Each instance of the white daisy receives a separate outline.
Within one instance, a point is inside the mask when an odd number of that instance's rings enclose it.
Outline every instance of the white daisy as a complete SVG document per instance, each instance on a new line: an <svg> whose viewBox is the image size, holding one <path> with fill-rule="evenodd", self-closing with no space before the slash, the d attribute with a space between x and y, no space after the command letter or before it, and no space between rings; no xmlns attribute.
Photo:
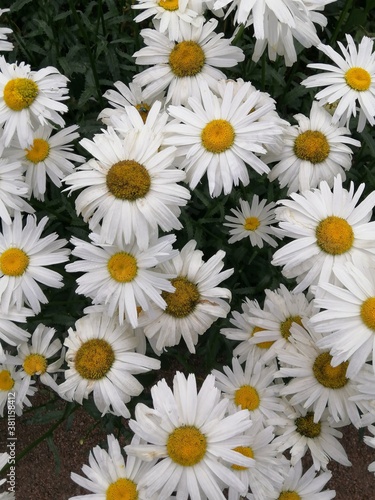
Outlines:
<svg viewBox="0 0 375 500"><path fill-rule="evenodd" d="M219 251L204 263L202 251L196 249L196 241L190 240L174 258L160 265L159 270L170 276L175 276L169 281L175 290L162 292L162 297L166 303L166 307L153 307L148 317L143 315L140 319L144 332L148 339L153 339L158 354L166 347L177 345L182 337L191 353L195 353L195 346L200 336L219 318L225 318L230 310L229 304L223 299L231 299L231 292L227 289L216 286L233 274L233 268L223 271L225 252Z"/></svg>
<svg viewBox="0 0 375 500"><path fill-rule="evenodd" d="M130 413L126 405L133 396L137 396L143 391L143 385L132 375L160 369L160 361L134 352L137 342L133 332L124 325L120 326L116 320L101 313L94 313L77 319L74 330L70 327L64 344L67 348L66 359L69 368L65 372L65 382L59 385L59 394L65 399L70 401L74 400L81 404L92 391L95 405L102 414L110 413L130 419Z"/></svg>
<svg viewBox="0 0 375 500"><path fill-rule="evenodd" d="M318 342L318 346L323 349L329 349L332 356L332 363L335 367L349 359L348 376L351 377L358 373L366 361L371 358L374 371L375 373L375 270L371 268L360 268L349 263L344 267L334 267L333 271L336 277L344 287L322 282L319 287L323 292L320 297L315 300L316 305L324 310L313 316L311 320L316 330L324 335Z"/></svg>
<svg viewBox="0 0 375 500"><path fill-rule="evenodd" d="M134 82L145 88L144 95L146 99L156 95L168 88L166 102L170 101L174 104L186 104L190 96L200 99L201 93L201 87L204 82L214 91L217 87L217 81L225 77L225 73L215 68L219 67L226 68L235 66L245 58L244 53L239 47L231 46L231 40L223 38L223 34L214 32L218 22L215 18L200 26L186 25L180 40L176 42L170 40L164 35L155 30L147 29L142 30L141 34L147 47L142 48L133 55L137 65L150 65L150 67L134 77Z"/></svg>
<svg viewBox="0 0 375 500"><path fill-rule="evenodd" d="M126 245L121 247L114 245L100 245L98 235L92 233L90 237L94 243L89 243L74 237L70 241L75 247L71 254L81 259L67 265L65 269L69 272L85 272L82 276L77 279L78 285L77 292L93 299L93 303L106 305L106 311L109 316L113 316L116 312L121 325L125 317L134 329L138 324L138 306L147 311L153 303L164 309L167 305L162 295L162 291L173 292L175 289L168 279L175 277L153 269L159 264L174 257L178 252L172 249L172 244L176 239L175 235L168 235L154 241L147 250L142 251L135 245Z"/></svg>
<svg viewBox="0 0 375 500"><path fill-rule="evenodd" d="M164 500L175 491L181 500L187 500L189 495L192 500L225 500L222 488L230 486L245 495L245 484L238 479L233 471L222 462L248 467L253 463L251 459L234 450L236 446L247 445L249 439L241 434L252 425L247 410L237 412L233 415L225 416L229 401L221 398L220 392L214 385L215 378L209 374L205 379L198 393L194 373L186 377L178 371L173 380L173 393L164 379L151 388L154 409L139 403L135 409L135 420L130 420L129 425L133 432L150 444L125 446L125 450L128 454L137 456L147 461L161 459L140 481L140 485L145 486L150 495L157 493L157 500Z"/></svg>
<svg viewBox="0 0 375 500"><path fill-rule="evenodd" d="M21 163L18 161L14 161L9 157L5 153L3 158L0 159L0 220L7 225L11 224L11 217L13 217L15 211L34 213L34 209L23 199L29 195L29 188L23 176L23 171Z"/></svg>
<svg viewBox="0 0 375 500"><path fill-rule="evenodd" d="M358 380L348 378L347 374L348 362L342 362L336 366L332 366L332 357L327 350L320 349L317 345L322 336L311 328L303 328L296 324L291 327L291 335L289 339L292 345L288 351L279 353L279 361L283 364L275 376L292 378L280 391L281 395L293 396L288 401L293 405L303 403L303 407L314 412L314 421L318 423L327 405L330 414L335 422L350 422L358 428L360 424L360 414L366 410L360 402L356 405L350 398L358 393Z"/></svg>
<svg viewBox="0 0 375 500"><path fill-rule="evenodd" d="M333 116L333 123L349 123L351 116L357 116L357 101L360 108L357 130L361 132L364 128L367 120L372 127L375 123L375 52L373 52L373 39L364 36L357 47L351 35L346 33L347 47L338 41L343 57L331 47L320 43L317 47L337 65L315 63L309 64L308 67L326 71L307 78L300 83L309 88L322 86L326 88L317 93L315 97L322 105L329 104L339 101Z"/></svg>
<svg viewBox="0 0 375 500"><path fill-rule="evenodd" d="M22 415L24 406L30 407L31 403L29 397L34 395L37 389L31 385L36 384L32 380L28 386L24 386L22 391L19 390L22 384L23 375L21 370L16 371L15 366L8 362L9 353L5 352L6 360L0 364L0 416L4 417L4 411L7 407L9 397L13 401L14 399L14 408L11 409L15 411L17 416Z"/></svg>
<svg viewBox="0 0 375 500"><path fill-rule="evenodd" d="M14 46L11 42L7 41L7 35L8 35L13 32L12 29L8 28L0 28L0 51L9 51L13 50ZM6 9L0 9L0 16L5 13L10 11L9 7Z"/></svg>
<svg viewBox="0 0 375 500"><path fill-rule="evenodd" d="M11 160L16 160L21 162L25 171L25 180L30 189L30 193L38 199L43 201L46 190L46 182L48 177L52 181L54 185L61 187L61 179L74 171L74 165L72 161L81 163L85 161L84 157L73 152L73 146L72 141L79 137L77 130L78 126L74 125L58 131L57 133L51 135L54 129L51 125L47 124L32 132L33 141L31 145L25 149L19 145L17 140L11 142L10 147L5 150L4 154Z"/></svg>
<svg viewBox="0 0 375 500"><path fill-rule="evenodd" d="M54 233L40 237L48 221L48 217L43 217L38 223L33 215L27 215L26 223L23 228L21 213L16 211L12 224L3 226L3 231L0 235L0 310L7 312L14 303L19 312L25 303L37 314L41 309L40 304L48 303L48 299L37 282L52 288L59 288L63 286L61 275L55 271L51 270L45 267L67 261L70 251L62 247L68 242L63 239L58 239L58 235Z"/></svg>
<svg viewBox="0 0 375 500"><path fill-rule="evenodd" d="M247 100L243 100L250 87L250 83L243 85L234 95L234 82L228 81L222 99L214 95L204 83L201 88L202 101L192 98L188 100L191 110L181 106L169 106L168 111L172 117L177 118L181 123L171 122L166 128L165 145L177 145L177 156L183 158L180 167L186 170L187 181L192 189L196 187L203 176L207 173L210 195L216 198L223 190L226 195L241 181L245 187L250 182L248 166L260 174L269 172L269 168L257 155L266 153L265 144L273 144L282 133L282 127L272 119L261 121L260 117L265 116L273 107L272 102L267 103L255 110L251 111L258 99L257 92L251 93Z"/></svg>
<svg viewBox="0 0 375 500"><path fill-rule="evenodd" d="M21 343L27 341L31 334L13 323L16 322L26 323L27 319L26 318L34 315L33 311L27 308L22 307L19 311L15 307L11 307L6 311L0 311L0 339L13 346L19 345Z"/></svg>
<svg viewBox="0 0 375 500"><path fill-rule="evenodd" d="M67 106L59 101L68 99L67 78L61 74L56 68L50 66L37 71L31 71L30 66L24 63L7 63L4 57L0 55L0 124L4 126L3 140L6 147L16 134L19 140L21 147L26 148L32 144L33 140L32 133L40 124L44 125L49 123L64 126L65 122L59 113L63 113L68 110Z"/></svg>
<svg viewBox="0 0 375 500"><path fill-rule="evenodd" d="M301 114L293 115L299 125L292 126L285 130L283 137L284 143L284 150L279 154L269 154L266 158L267 162L278 162L272 169L268 177L272 181L278 179L281 188L288 186L288 195L295 192L317 187L320 182L324 179L332 188L334 176L340 174L343 180L347 179L344 172L350 169L352 162L352 150L345 144L349 144L360 147L360 142L346 135L350 135L349 129L332 124L332 118L329 112L319 106L317 102L313 102L309 118Z"/></svg>
<svg viewBox="0 0 375 500"><path fill-rule="evenodd" d="M119 245L132 243L134 239L143 251L149 246L151 234L157 233L159 227L164 231L175 229L181 229L182 225L178 219L180 207L186 204L191 195L186 188L177 184L185 178L184 172L172 166L175 158L175 148L171 147L160 150L162 135L153 133L147 126L139 130L130 131L121 139L112 128L94 136L94 141L84 139L79 143L95 157L79 167L78 171L66 177L63 181L68 184L70 192L84 188L75 201L77 213L81 214L92 230L100 230L100 242L112 244L116 241ZM101 227L97 227L101 221Z"/></svg>
<svg viewBox="0 0 375 500"><path fill-rule="evenodd" d="M372 243L375 237L375 222L370 222L373 208L375 204L375 191L357 206L358 201L366 185L362 183L354 193L354 184L351 182L349 191L343 188L340 174L334 180L333 190L331 191L326 181L322 181L317 189L306 191L301 194L291 193L292 200L282 200L278 202L283 206L275 209L282 235L294 239L275 252L271 263L276 266L283 266L282 274L288 278L297 278L298 284L294 290L299 293L312 285L324 282L331 282L334 278L332 269L335 264L340 265L348 261L356 259L366 265L374 264L375 248Z"/></svg>
<svg viewBox="0 0 375 500"><path fill-rule="evenodd" d="M371 432L372 436L364 436L364 442L369 446L373 448L375 448L375 427L374 425L370 425L369 427L368 425L368 431ZM373 472L375 475L375 461L371 463L370 463L368 467L369 472Z"/></svg>
<svg viewBox="0 0 375 500"><path fill-rule="evenodd" d="M274 209L276 203L272 202L266 205L267 201L266 199L259 200L258 196L254 194L252 200L251 207L248 201L240 199L240 209L230 209L235 216L225 216L225 220L228 221L224 226L230 227L229 233L231 236L228 241L230 244L241 240L248 237L251 245L263 248L263 240L273 247L277 247L277 242L272 236L280 237L275 232L271 225L275 220L275 216Z"/></svg>
<svg viewBox="0 0 375 500"><path fill-rule="evenodd" d="M236 358L232 358L232 369L227 366L223 366L223 373L217 370L211 372L216 378L215 384L232 403L236 409L248 409L251 421L259 420L266 428L268 419L277 416L278 412L283 412L284 406L278 395L281 386L274 383L275 373L276 371L275 366L264 366L261 361L255 362L254 356L249 355L246 362L244 370Z"/></svg>
<svg viewBox="0 0 375 500"><path fill-rule="evenodd" d="M89 465L83 465L82 470L87 478L72 472L71 479L76 483L87 490L91 491L93 494L82 495L70 497L69 500L83 500L87 499L104 500L112 499L147 500L153 500L154 497L148 496L146 490L138 486L138 482L148 470L152 467L153 463L147 463L135 457L128 456L125 461L120 445L116 438L112 434L107 436L108 446L108 452L97 445L89 454ZM132 444L136 445L140 443L139 438L133 436Z"/></svg>

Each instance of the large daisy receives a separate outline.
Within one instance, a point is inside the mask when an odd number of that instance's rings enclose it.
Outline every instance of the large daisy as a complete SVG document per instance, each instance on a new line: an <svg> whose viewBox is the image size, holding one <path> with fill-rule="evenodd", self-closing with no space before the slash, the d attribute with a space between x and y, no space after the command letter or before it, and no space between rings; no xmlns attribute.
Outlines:
<svg viewBox="0 0 375 500"><path fill-rule="evenodd" d="M194 373L185 378L183 374L178 372L173 379L173 392L164 379L151 388L151 392L154 408L149 408L143 404L137 404L135 411L135 420L130 420L129 425L135 434L144 440L147 444L125 446L125 450L128 454L137 456L147 461L159 459L158 463L140 480L140 485L146 487L150 495L157 493L157 500L164 500L176 490L177 498L199 500L207 498L211 500L225 500L222 488L230 486L242 494L246 494L246 487L229 467L222 462L248 467L252 464L252 459L235 450L235 446L247 446L249 439L242 433L252 425L246 409L225 417L229 401L221 398L220 392L214 385L215 380L213 375L207 375L198 393Z"/></svg>
<svg viewBox="0 0 375 500"><path fill-rule="evenodd" d="M149 245L151 235L157 233L159 227L164 231L175 229L181 229L182 225L178 219L180 207L186 204L191 195L186 188L177 184L185 178L184 172L173 166L175 155L175 147L160 149L162 138L161 134L156 134L146 126L139 130L133 130L121 137L111 128L101 134L95 135L93 141L84 138L80 143L95 157L77 169L79 170L64 179L70 192L85 188L76 198L76 211L81 214L92 230L99 230L101 243L112 244L116 241L119 245L132 243L134 239L144 251Z"/></svg>
<svg viewBox="0 0 375 500"><path fill-rule="evenodd" d="M245 98L250 88L250 83L244 84L234 93L234 82L228 81L222 98L217 97L204 83L201 88L202 100L198 100L193 97L188 100L191 110L181 106L169 106L168 111L172 117L178 119L181 123L171 122L166 128L165 145L177 145L177 156L182 158L180 168L185 169L187 178L191 189L195 188L203 176L207 173L210 195L214 198L222 193L227 194L241 181L244 186L249 184L249 177L248 166L259 174L268 173L270 168L257 156L266 153L265 144L275 144L282 133L282 126L269 115L269 119L259 120L273 109L273 102L268 102L252 111L259 98L258 92L250 93L250 96Z"/></svg>
<svg viewBox="0 0 375 500"><path fill-rule="evenodd" d="M68 99L67 79L55 67L48 67L32 72L30 66L24 63L7 63L4 57L0 55L0 124L4 126L3 140L5 146L8 146L13 137L17 134L21 147L26 148L32 144L33 140L32 132L40 125L49 123L64 126L65 122L59 113L64 113L69 109L60 101Z"/></svg>
<svg viewBox="0 0 375 500"><path fill-rule="evenodd" d="M155 30L145 29L140 32L147 46L138 51L134 54L136 65L150 65L150 67L134 77L134 82L145 88L144 95L146 99L167 89L166 103L170 101L174 104L187 104L188 97L192 96L200 99L202 83L206 83L214 91L217 87L217 81L225 77L224 73L215 67L227 68L235 66L245 58L244 53L239 47L231 46L231 39L224 39L222 33L218 34L214 32L218 23L216 19L212 19L200 26L187 25L183 31L178 42L172 41L166 36Z"/></svg>
<svg viewBox="0 0 375 500"><path fill-rule="evenodd" d="M294 239L276 251L273 257L272 264L278 266L283 266L282 274L289 278L297 278L298 284L294 290L299 293L312 285L325 282L331 282L334 278L332 270L334 265L342 265L346 262L356 259L366 265L373 265L375 261L375 248L373 244L375 236L375 222L370 222L375 201L375 191L366 197L360 204L356 206L366 185L361 184L355 193L353 183L350 184L349 191L343 188L340 174L334 180L332 192L325 180L320 183L319 188L299 194L295 193L290 194L291 200L282 200L278 203L283 206L276 208L276 216L283 236Z"/></svg>
<svg viewBox="0 0 375 500"><path fill-rule="evenodd" d="M38 224L33 215L27 215L26 223L23 228L21 212L16 212L11 225L3 225L3 231L0 235L0 310L7 312L13 303L19 311L25 304L30 306L34 313L39 313L41 309L40 304L48 303L48 299L37 282L52 288L59 288L63 286L61 275L55 271L51 270L45 267L67 261L70 251L62 247L68 242L63 239L58 239L58 235L54 233L40 237L48 221L48 217L43 217Z"/></svg>
<svg viewBox="0 0 375 500"><path fill-rule="evenodd" d="M65 399L82 404L84 398L88 398L92 391L95 404L102 414L110 413L128 418L131 416L126 404L130 401L131 397L139 395L143 389L143 385L132 375L160 369L160 361L135 352L137 341L131 329L127 329L126 325L120 326L116 320L102 313L94 313L82 317L75 322L75 329L70 328L64 344L67 348L66 357L68 368L65 372L65 382L59 385L59 394Z"/></svg>
<svg viewBox="0 0 375 500"><path fill-rule="evenodd" d="M316 63L309 64L308 67L325 71L317 75L311 76L302 81L301 84L309 88L314 87L327 87L316 94L315 98L319 100L321 105L330 104L339 101L333 116L333 123L349 123L351 116L357 116L357 102L360 108L357 130L361 132L364 128L367 120L372 127L375 123L375 52L373 52L373 40L367 36L363 37L357 48L351 35L346 33L347 47L338 41L343 57L329 45L319 44L318 48L337 65Z"/></svg>

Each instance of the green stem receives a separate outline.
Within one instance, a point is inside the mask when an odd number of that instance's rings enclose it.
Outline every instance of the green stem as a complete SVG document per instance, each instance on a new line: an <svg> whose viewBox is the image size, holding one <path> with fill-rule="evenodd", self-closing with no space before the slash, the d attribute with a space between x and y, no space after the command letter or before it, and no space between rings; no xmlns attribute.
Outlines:
<svg viewBox="0 0 375 500"><path fill-rule="evenodd" d="M245 28L244 24L241 24L238 29L237 33L231 43L231 45L236 45L239 40L241 39Z"/></svg>
<svg viewBox="0 0 375 500"><path fill-rule="evenodd" d="M330 40L331 47L336 40L336 39L344 21L347 14L349 10L352 6L352 0L346 0L343 10L341 12L340 16Z"/></svg>

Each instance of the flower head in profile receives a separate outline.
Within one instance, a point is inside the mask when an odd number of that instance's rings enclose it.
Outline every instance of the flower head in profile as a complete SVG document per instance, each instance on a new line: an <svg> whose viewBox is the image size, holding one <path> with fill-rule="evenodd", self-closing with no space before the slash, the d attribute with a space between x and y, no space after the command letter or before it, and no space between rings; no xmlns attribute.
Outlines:
<svg viewBox="0 0 375 500"><path fill-rule="evenodd" d="M316 75L310 76L301 82L305 87L326 87L316 94L315 98L320 101L320 105L331 104L339 101L333 115L333 122L348 125L351 117L357 115L357 104L359 104L359 116L357 129L360 133L364 128L367 120L372 127L375 123L375 53L373 49L373 40L365 35L357 47L351 35L346 34L347 47L338 41L342 56L329 45L321 44L317 47L337 65L316 63L309 64L308 67L325 71Z"/></svg>

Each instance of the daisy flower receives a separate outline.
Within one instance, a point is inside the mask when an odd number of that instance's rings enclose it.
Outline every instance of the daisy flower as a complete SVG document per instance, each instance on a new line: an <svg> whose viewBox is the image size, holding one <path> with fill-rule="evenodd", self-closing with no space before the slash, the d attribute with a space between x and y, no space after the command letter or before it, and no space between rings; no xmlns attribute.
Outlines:
<svg viewBox="0 0 375 500"><path fill-rule="evenodd" d="M51 125L47 124L32 132L33 141L31 145L25 149L19 145L17 140L11 142L10 147L5 150L4 154L11 160L15 160L20 161L25 171L25 180L31 194L39 200L43 201L46 190L46 181L48 177L56 186L61 187L61 179L74 171L74 165L72 161L81 163L85 161L85 157L73 153L73 146L72 141L78 138L79 134L75 131L80 127L74 125L61 130L52 135L54 129Z"/></svg>
<svg viewBox="0 0 375 500"><path fill-rule="evenodd" d="M120 326L116 320L102 313L94 313L82 317L75 322L75 330L69 328L64 344L67 348L66 359L69 368L65 372L65 382L59 385L59 393L61 397L70 401L76 400L80 405L93 391L94 404L102 414L110 413L130 419L130 413L126 405L133 396L137 396L143 391L143 385L132 375L160 369L160 361L135 352L137 341L132 331L124 325Z"/></svg>
<svg viewBox="0 0 375 500"><path fill-rule="evenodd" d="M83 465L82 470L87 478L72 472L71 479L76 483L87 490L91 491L93 494L82 495L71 497L68 500L83 500L91 498L98 500L118 499L153 500L153 497L148 496L146 491L138 485L139 481L148 470L152 467L153 463L147 463L135 457L130 456L125 459L117 439L112 434L107 436L108 448L107 452L98 445L89 453L89 465ZM138 445L140 442L139 438L133 437L131 444Z"/></svg>
<svg viewBox="0 0 375 500"><path fill-rule="evenodd" d="M9 406L8 399L11 398L14 402L14 407L9 408L15 411L17 416L21 416L23 412L23 407L26 406L30 407L31 403L29 397L34 395L37 389L31 385L35 384L35 381L30 381L29 385L24 385L22 391L19 390L22 384L23 377L22 370L16 371L14 365L8 362L10 357L6 351L6 360L2 363L0 363L0 416L4 417L4 409Z"/></svg>
<svg viewBox="0 0 375 500"><path fill-rule="evenodd" d="M21 163L18 161L13 161L8 156L5 158L0 158L0 220L7 225L11 224L11 219L14 215L15 211L34 213L34 209L23 199L29 195L29 188L23 176L23 171Z"/></svg>
<svg viewBox="0 0 375 500"><path fill-rule="evenodd" d="M225 318L230 310L228 303L224 299L231 299L231 292L225 288L217 287L221 282L233 274L233 268L223 271L225 252L219 251L206 262L203 259L203 252L196 249L196 241L190 240L174 258L160 265L159 270L170 276L174 276L170 281L174 291L162 291L162 297L166 303L166 307L153 307L148 316L140 318L147 339L154 339L155 346L158 354L166 347L177 345L182 337L191 353L195 353L195 346L198 341L198 337L204 333L214 322L218 318Z"/></svg>
<svg viewBox="0 0 375 500"><path fill-rule="evenodd" d="M75 202L77 213L81 214L92 230L100 230L100 243L130 244L135 240L140 248L144 250L150 245L150 235L158 232L159 227L164 231L175 229L181 229L182 225L178 219L180 207L185 205L190 197L188 189L177 184L185 178L184 172L172 166L175 158L175 147L160 149L162 138L161 134L156 134L146 126L139 130L129 131L122 139L111 127L104 133L95 135L93 141L84 139L79 143L95 157L79 167L77 172L67 176L64 180L70 192L85 188L78 196Z"/></svg>
<svg viewBox="0 0 375 500"><path fill-rule="evenodd" d="M230 228L229 233L231 236L228 242L233 243L248 237L252 246L257 246L263 249L263 240L273 247L277 247L277 242L272 236L278 237L271 225L275 220L275 216L274 209L276 203L272 202L266 205L267 200L263 199L259 201L259 197L254 193L252 200L251 207L248 201L240 199L240 209L230 209L235 216L225 216L226 223L223 225Z"/></svg>
<svg viewBox="0 0 375 500"><path fill-rule="evenodd" d="M324 179L328 184L332 188L334 176L341 174L343 181L346 179L345 172L350 169L352 162L352 150L345 144L349 144L360 147L360 142L346 135L350 135L349 129L332 124L332 118L329 112L319 106L317 102L313 102L309 118L301 114L293 115L299 125L288 127L283 134L284 146L283 151L278 155L271 154L267 155L267 162L278 162L272 169L268 177L272 181L278 179L281 188L288 186L288 195L294 192L315 188Z"/></svg>
<svg viewBox="0 0 375 500"><path fill-rule="evenodd" d="M34 315L33 311L29 309L24 307L18 310L14 307L10 307L7 311L0 311L0 339L13 346L19 345L21 343L27 341L31 334L13 323L16 322L26 323L27 319L26 318Z"/></svg>
<svg viewBox="0 0 375 500"><path fill-rule="evenodd" d="M13 32L10 28L0 28L0 51L9 51L13 50L14 46L11 42L7 41L7 35L8 35ZM0 16L5 13L10 11L9 7L6 9L0 9Z"/></svg>
<svg viewBox="0 0 375 500"><path fill-rule="evenodd" d="M364 442L369 446L373 448L375 448L375 427L374 425L370 425L369 427L368 425L368 431L373 435L371 436L364 436ZM368 468L369 472L371 472L375 474L375 461L370 464L369 464Z"/></svg>
<svg viewBox="0 0 375 500"><path fill-rule="evenodd" d="M140 481L140 485L147 488L148 495L158 494L156 500L165 500L173 491L177 491L177 498L187 499L190 494L191 500L225 500L222 488L230 486L244 495L246 491L245 486L230 468L225 465L222 461L241 466L247 467L252 464L252 459L234 450L236 446L247 445L248 440L241 434L252 425L246 410L237 412L233 415L225 416L229 401L221 398L220 391L214 386L215 378L211 375L207 375L198 393L194 373L186 377L178 371L173 380L173 392L168 386L164 378L151 388L151 392L154 408L149 408L139 402L135 409L135 420L130 420L129 425L133 432L148 444L132 445L125 446L125 452L147 461L160 459Z"/></svg>
<svg viewBox="0 0 375 500"><path fill-rule="evenodd" d="M375 249L372 243L375 237L375 222L370 222L375 201L375 191L357 206L358 201L365 187L364 182L354 193L354 184L351 182L349 191L343 188L340 174L334 178L333 190L331 191L327 182L323 181L319 184L319 188L299 194L293 192L290 196L293 200L283 200L279 202L282 206L275 209L282 235L294 239L275 252L271 263L276 266L283 266L282 274L288 278L297 278L298 284L294 290L299 293L312 285L325 282L331 282L334 278L332 270L334 265L342 265L346 262L355 260L362 261L364 265L373 265Z"/></svg>
<svg viewBox="0 0 375 500"><path fill-rule="evenodd" d="M323 292L320 297L314 300L317 306L325 310L318 313L311 318L312 323L317 331L324 334L318 342L318 346L323 349L329 349L332 356L332 365L336 366L349 360L348 376L351 377L358 373L366 361L371 358L374 371L375 371L375 270L371 268L360 268L349 263L344 267L334 267L334 275L344 287L322 282L319 287Z"/></svg>
<svg viewBox="0 0 375 500"><path fill-rule="evenodd" d="M232 369L227 366L223 366L223 373L217 370L211 370L216 379L215 385L223 392L224 397L228 398L236 409L248 409L251 421L259 420L266 428L268 419L277 416L278 413L284 411L284 406L278 395L281 386L274 384L275 372L275 366L265 366L259 361L255 362L254 357L250 355L247 359L244 370L236 358L232 358Z"/></svg>
<svg viewBox="0 0 375 500"><path fill-rule="evenodd" d="M166 128L166 136L163 144L177 146L177 156L183 158L179 168L186 169L186 179L191 189L195 188L206 172L208 178L209 190L211 197L219 196L223 190L226 195L241 181L244 186L250 183L248 166L259 174L268 173L269 168L257 155L266 153L265 144L275 143L277 137L282 134L282 127L271 119L261 121L260 117L265 115L274 107L271 102L267 103L255 110L251 111L258 99L257 92L251 93L247 100L243 100L250 87L250 83L244 85L234 94L234 83L229 80L222 99L214 95L205 84L201 86L202 102L192 97L188 100L191 110L181 106L169 106L168 111L171 116L177 119L182 123L171 122Z"/></svg>
<svg viewBox="0 0 375 500"><path fill-rule="evenodd" d="M3 226L3 231L0 235L0 311L7 312L14 303L19 312L26 302L37 315L41 309L40 304L48 303L48 299L37 282L52 288L59 288L63 286L61 274L49 269L45 267L67 261L70 251L62 247L68 242L64 239L58 239L58 235L54 233L40 237L48 221L48 217L43 217L38 224L33 215L27 215L26 223L23 228L21 213L16 211L12 224Z"/></svg>
<svg viewBox="0 0 375 500"><path fill-rule="evenodd" d="M154 269L156 265L173 258L178 252L172 249L172 244L176 239L175 235L168 235L154 241L147 250L142 251L135 245L126 245L121 247L114 245L100 245L98 235L92 233L90 237L94 243L89 243L74 237L70 241L75 247L71 254L81 259L67 265L65 269L69 272L81 272L86 273L77 279L78 286L76 293L84 295L93 299L93 303L106 305L106 311L109 316L113 316L117 311L120 324L124 322L124 315L133 328L138 326L138 315L137 306L141 307L143 311L147 311L153 303L164 309L167 305L162 295L162 291L173 292L175 289L168 279L175 276L167 275Z"/></svg>
<svg viewBox="0 0 375 500"><path fill-rule="evenodd" d="M201 93L201 87L203 83L207 84L211 90L216 90L218 80L225 78L225 74L216 67L230 68L235 66L244 59L244 53L239 47L231 46L231 39L223 39L223 33L218 34L214 32L218 24L217 19L212 19L200 26L187 25L181 34L181 39L177 42L169 40L167 36L155 30L147 29L142 30L141 34L147 47L142 48L133 55L137 65L150 65L150 67L134 77L134 82L144 88L144 97L147 99L167 89L166 103L187 105L188 97L192 96L200 99Z"/></svg>
<svg viewBox="0 0 375 500"><path fill-rule="evenodd" d="M67 78L61 74L56 68L50 66L37 71L31 71L30 66L24 63L7 63L4 57L0 55L0 125L4 126L3 142L7 147L16 133L22 148L28 148L33 142L32 131L36 129L40 124L44 125L49 123L64 126L65 122L59 113L63 113L68 110L67 106L60 101L68 99Z"/></svg>
<svg viewBox="0 0 375 500"><path fill-rule="evenodd" d="M316 94L315 98L320 101L321 105L329 104L339 101L332 118L334 124L338 122L349 124L351 116L357 116L357 102L360 108L357 130L361 132L364 128L367 120L372 127L375 123L375 52L373 52L373 39L364 36L357 47L351 35L346 33L347 47L338 41L343 57L329 45L319 44L318 48L337 65L316 63L309 64L308 67L325 71L307 78L300 83L308 88L315 87L327 87Z"/></svg>
<svg viewBox="0 0 375 500"><path fill-rule="evenodd" d="M358 428L360 424L360 409L362 414L366 411L361 403L355 404L350 398L358 393L358 379L350 379L347 375L348 362L344 361L336 366L332 366L332 357L327 350L320 349L317 345L322 336L310 328L303 328L296 324L291 329L291 335L289 339L292 345L288 351L279 353L279 361L283 364L275 376L292 378L280 391L280 395L292 396L289 400L291 405L302 404L304 408L313 410L315 423L319 421L327 405L330 414L335 422L350 422Z"/></svg>

